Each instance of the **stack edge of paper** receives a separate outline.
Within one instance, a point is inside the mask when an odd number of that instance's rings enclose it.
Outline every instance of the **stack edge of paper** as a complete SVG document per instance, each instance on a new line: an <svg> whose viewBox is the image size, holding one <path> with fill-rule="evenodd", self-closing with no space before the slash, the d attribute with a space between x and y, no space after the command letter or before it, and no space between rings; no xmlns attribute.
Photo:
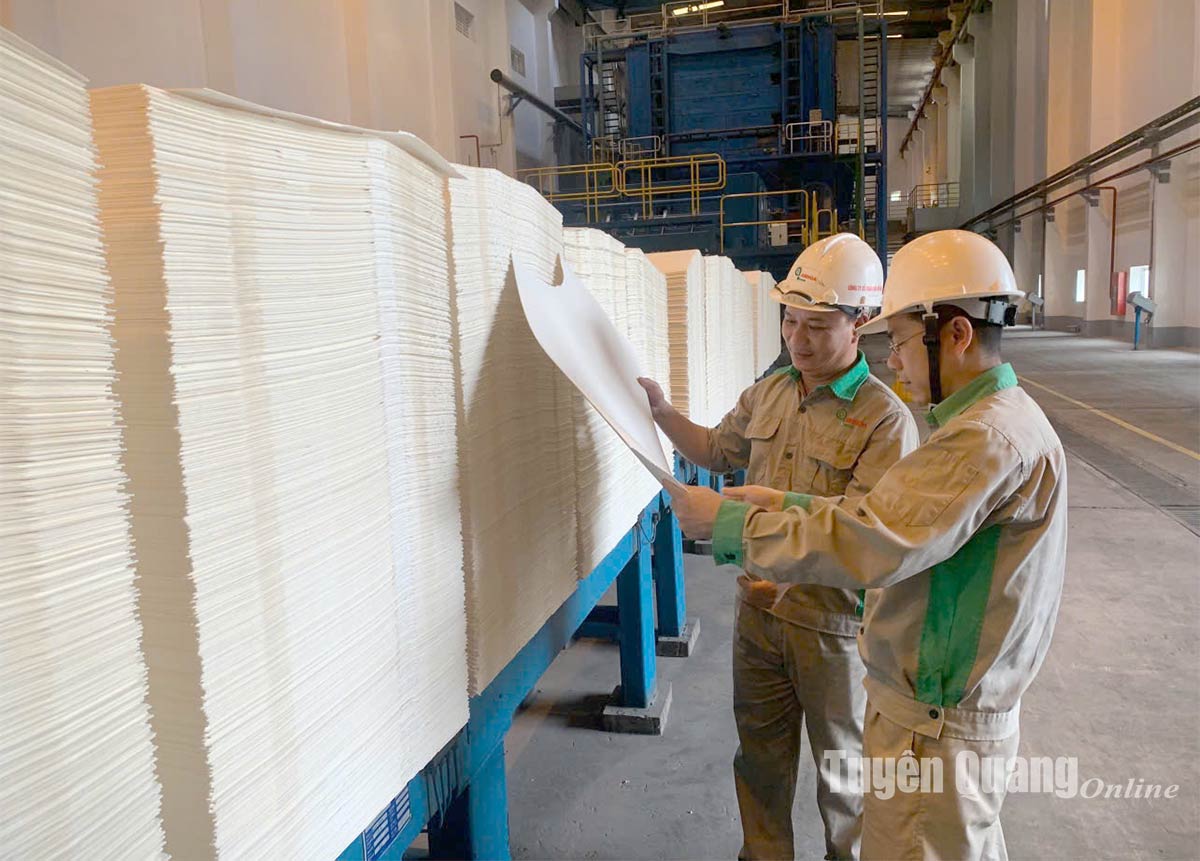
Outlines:
<svg viewBox="0 0 1200 861"><path fill-rule="evenodd" d="M738 299L746 294L743 278L729 258L721 256L705 256L704 261L705 325L707 409L704 424L715 427L734 405L741 390L738 383L745 377L745 363L742 359L742 352L749 354L750 348L746 319Z"/></svg>
<svg viewBox="0 0 1200 861"><path fill-rule="evenodd" d="M126 458L167 849L174 857L336 857L466 720L464 624L454 459L437 451L453 426L452 355L423 341L450 340L443 179L431 168L367 134L269 115L253 106L132 86L92 92L92 111L101 158L101 217L114 288L119 402L126 430ZM406 479L422 483L420 501L403 492ZM426 504L437 517L402 523Z"/></svg>
<svg viewBox="0 0 1200 861"><path fill-rule="evenodd" d="M652 253L646 257L665 277L667 291L669 387L666 380L659 379L674 407L695 422L704 423L707 419L705 304L703 258L698 250Z"/></svg>
<svg viewBox="0 0 1200 861"><path fill-rule="evenodd" d="M124 480L119 425L114 395L114 349L111 333L111 288L105 272L94 178L95 162L84 79L7 32L0 32L0 341L0 572L0 853L13 858L150 858L159 856L164 844L150 724Z"/></svg>
<svg viewBox="0 0 1200 861"><path fill-rule="evenodd" d="M573 416L575 389L539 346L526 321L509 259L516 253L550 283L558 283L563 238L560 214L532 188L493 170L459 167L462 178L450 180L454 329L454 347L459 368L459 441L468 608L468 639L471 694L480 693L571 594L577 583L576 491Z"/></svg>
<svg viewBox="0 0 1200 861"><path fill-rule="evenodd" d="M761 375L778 358L782 345L780 333L781 315L781 305L770 298L770 290L776 284L770 273L763 271L749 271L744 274L754 297L755 333L754 338L755 376Z"/></svg>
<svg viewBox="0 0 1200 861"><path fill-rule="evenodd" d="M579 539L579 576L586 577L637 523L640 513L662 488L596 410L579 394L575 399L575 458L577 473L576 511ZM649 337L646 315L649 309L642 272L638 267L629 267L625 246L607 233L587 228L569 228L564 231L564 256L573 273L586 285L618 330L633 342L635 349L645 351Z"/></svg>

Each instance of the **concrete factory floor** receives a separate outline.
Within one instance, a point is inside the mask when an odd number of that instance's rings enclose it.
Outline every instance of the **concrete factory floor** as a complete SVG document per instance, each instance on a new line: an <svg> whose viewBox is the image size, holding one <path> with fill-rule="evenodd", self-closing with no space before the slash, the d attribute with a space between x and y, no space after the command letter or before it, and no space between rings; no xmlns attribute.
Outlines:
<svg viewBox="0 0 1200 861"><path fill-rule="evenodd" d="M1054 644L1022 707L1022 754L1078 757L1079 778L1125 784L1130 778L1180 787L1175 800L1061 799L1051 795L1011 795L1002 815L1012 858L1100 859L1195 858L1200 835L1200 461L1180 450L1200 451L1200 353L1182 351L1130 352L1127 344L1063 334L1015 331L1006 336L1006 354L1061 433L1070 456L1070 551L1066 589ZM730 765L737 741L731 711L730 655L735 572L704 557L686 557L689 614L702 622L698 651L688 659L659 659L660 684L672 684L674 701L663 737L610 735L597 729L596 712L619 678L615 645L580 640L556 660L509 734L507 749L513 858L694 859L735 858L741 839ZM825 849L814 799L814 771L805 751L795 815L798 858L821 858ZM872 358L882 358L886 347L872 344Z"/></svg>

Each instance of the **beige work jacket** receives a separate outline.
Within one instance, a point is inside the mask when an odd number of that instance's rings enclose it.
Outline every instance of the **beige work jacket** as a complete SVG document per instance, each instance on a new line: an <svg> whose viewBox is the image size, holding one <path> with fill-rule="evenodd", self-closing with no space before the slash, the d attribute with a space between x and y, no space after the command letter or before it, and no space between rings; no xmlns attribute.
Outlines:
<svg viewBox="0 0 1200 861"><path fill-rule="evenodd" d="M724 502L714 530L714 557L780 582L814 583L845 589L870 588L860 641L870 701L889 719L927 735L982 739L1005 738L1017 729L1020 699L1042 663L1052 634L1063 587L1067 536L1066 460L1060 441L1039 406L1020 388L1009 364L989 370L930 412L934 431L924 445L897 463L860 499L799 496L797 504L778 513L736 502Z"/></svg>
<svg viewBox="0 0 1200 861"><path fill-rule="evenodd" d="M871 374L861 351L855 364L839 378L801 398L800 373L794 368L783 369L748 388L718 426L709 431L709 467L716 471L746 469L746 482L802 494L856 497L866 494L892 464L917 446L918 434L910 410L888 387ZM863 608L861 590L808 584L774 588L751 571L741 585L741 597L787 621L815 630L846 636L857 635Z"/></svg>

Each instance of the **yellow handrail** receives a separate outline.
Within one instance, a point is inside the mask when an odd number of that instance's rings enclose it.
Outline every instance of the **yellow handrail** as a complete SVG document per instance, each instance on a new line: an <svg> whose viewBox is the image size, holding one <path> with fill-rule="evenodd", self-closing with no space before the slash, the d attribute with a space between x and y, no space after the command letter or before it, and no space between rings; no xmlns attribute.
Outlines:
<svg viewBox="0 0 1200 861"><path fill-rule="evenodd" d="M616 166L616 179L621 194L628 197L639 197L642 201L643 217L649 218L653 216L653 199L657 196L687 193L691 196L691 210L694 215L700 213L700 192L723 189L726 183L726 164L721 155L714 153L683 156L670 156L651 158L622 160ZM670 179L656 181L655 172L675 171L682 168L688 168L688 181ZM628 181L631 172L636 172L638 179L632 186ZM703 170L715 170L716 176L701 177Z"/></svg>
<svg viewBox="0 0 1200 861"><path fill-rule="evenodd" d="M587 221L599 220L599 200L617 198L620 194L616 167L611 163L590 163L542 167L518 170L515 177L537 189L550 203L562 201L584 201ZM582 176L583 188L578 190L559 191L559 179L572 176Z"/></svg>
<svg viewBox="0 0 1200 861"><path fill-rule="evenodd" d="M732 227L757 226L775 224L801 224L801 243L807 245L810 241L810 207L813 197L807 189L788 189L723 195L720 199L719 216L719 230L720 252L724 253L725 229ZM801 205L799 211L804 214L800 217L731 222L725 221L725 202L732 199L763 198L788 195L801 195Z"/></svg>

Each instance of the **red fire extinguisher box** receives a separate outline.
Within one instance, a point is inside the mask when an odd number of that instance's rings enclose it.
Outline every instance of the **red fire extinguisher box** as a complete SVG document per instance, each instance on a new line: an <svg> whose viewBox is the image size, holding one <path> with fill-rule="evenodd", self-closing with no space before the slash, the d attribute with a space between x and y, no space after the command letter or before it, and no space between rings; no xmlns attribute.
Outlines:
<svg viewBox="0 0 1200 861"><path fill-rule="evenodd" d="M1126 305L1128 286L1128 271L1120 271L1113 274L1113 283L1110 288L1111 314L1115 316L1124 316L1126 312Z"/></svg>

